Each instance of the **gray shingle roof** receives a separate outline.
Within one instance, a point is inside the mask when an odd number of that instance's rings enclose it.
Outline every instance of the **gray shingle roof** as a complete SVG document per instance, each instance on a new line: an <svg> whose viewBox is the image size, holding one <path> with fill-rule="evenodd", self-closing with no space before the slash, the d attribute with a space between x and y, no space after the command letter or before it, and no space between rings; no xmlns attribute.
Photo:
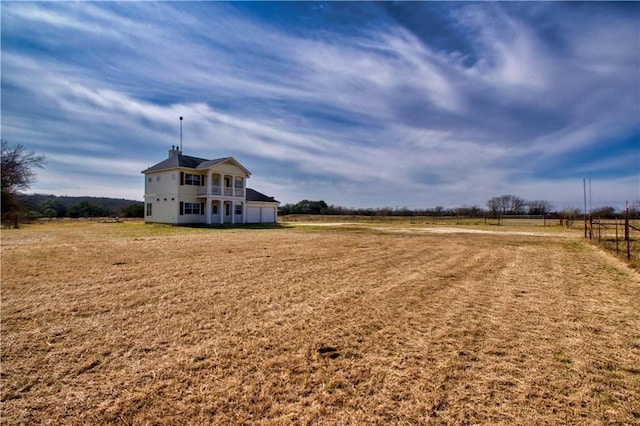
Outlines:
<svg viewBox="0 0 640 426"><path fill-rule="evenodd" d="M180 154L176 154L141 172L143 173L154 172L164 170L177 168L181 167L201 170L206 169L214 165L230 160L236 164L249 174L251 173L232 157L225 157L211 160L190 156Z"/></svg>
<svg viewBox="0 0 640 426"><path fill-rule="evenodd" d="M279 203L280 202L276 200L272 197L270 197L255 190L251 188L247 188L246 191L246 201L265 202L275 202Z"/></svg>
<svg viewBox="0 0 640 426"><path fill-rule="evenodd" d="M150 167L142 172L143 173L151 172L182 167L191 168L195 168L202 163L209 160L196 157L188 156L186 155L176 154L167 159L166 159L155 165Z"/></svg>
<svg viewBox="0 0 640 426"><path fill-rule="evenodd" d="M226 157L222 158L210 160L207 160L199 164L196 168L199 169L206 169L218 163L219 163L232 159L232 157Z"/></svg>

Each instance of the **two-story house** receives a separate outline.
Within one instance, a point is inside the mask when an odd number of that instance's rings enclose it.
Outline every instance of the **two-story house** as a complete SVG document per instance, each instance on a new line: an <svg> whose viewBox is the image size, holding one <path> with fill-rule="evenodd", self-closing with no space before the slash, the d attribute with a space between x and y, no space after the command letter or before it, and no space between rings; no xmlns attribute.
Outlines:
<svg viewBox="0 0 640 426"><path fill-rule="evenodd" d="M251 173L234 158L228 157L210 160L185 155L176 147L171 147L168 158L142 172L145 177L145 223L191 224L208 224L276 223L277 219L277 209L280 203L276 200L246 186Z"/></svg>

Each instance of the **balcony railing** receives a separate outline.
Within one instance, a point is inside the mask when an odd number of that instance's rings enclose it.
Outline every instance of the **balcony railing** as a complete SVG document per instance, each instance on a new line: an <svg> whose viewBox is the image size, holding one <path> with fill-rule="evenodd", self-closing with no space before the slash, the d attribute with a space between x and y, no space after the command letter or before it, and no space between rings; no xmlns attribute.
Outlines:
<svg viewBox="0 0 640 426"><path fill-rule="evenodd" d="M245 189L243 188L224 187L218 186L212 186L208 187L199 187L197 193L200 196L205 196L209 195L213 196L218 195L241 197L245 197Z"/></svg>

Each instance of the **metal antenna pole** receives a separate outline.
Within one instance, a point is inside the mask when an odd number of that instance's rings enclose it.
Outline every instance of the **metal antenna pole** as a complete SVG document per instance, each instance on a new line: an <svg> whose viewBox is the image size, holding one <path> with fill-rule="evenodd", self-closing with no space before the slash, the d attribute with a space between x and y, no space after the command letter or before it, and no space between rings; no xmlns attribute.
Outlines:
<svg viewBox="0 0 640 426"><path fill-rule="evenodd" d="M182 154L182 125L183 117L181 116L179 117L180 121L180 151Z"/></svg>

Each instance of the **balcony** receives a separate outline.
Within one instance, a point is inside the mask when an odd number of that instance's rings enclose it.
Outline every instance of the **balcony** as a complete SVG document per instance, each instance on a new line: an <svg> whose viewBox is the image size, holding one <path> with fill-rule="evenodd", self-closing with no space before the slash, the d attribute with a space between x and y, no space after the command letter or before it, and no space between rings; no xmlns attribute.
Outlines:
<svg viewBox="0 0 640 426"><path fill-rule="evenodd" d="M210 186L208 187L199 187L197 193L198 196L220 196L222 195L228 197L245 197L245 189L243 188L224 187L218 186Z"/></svg>

